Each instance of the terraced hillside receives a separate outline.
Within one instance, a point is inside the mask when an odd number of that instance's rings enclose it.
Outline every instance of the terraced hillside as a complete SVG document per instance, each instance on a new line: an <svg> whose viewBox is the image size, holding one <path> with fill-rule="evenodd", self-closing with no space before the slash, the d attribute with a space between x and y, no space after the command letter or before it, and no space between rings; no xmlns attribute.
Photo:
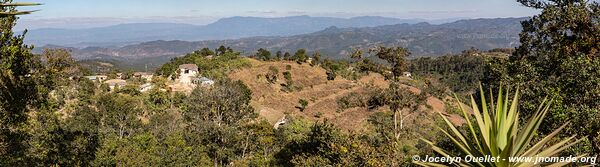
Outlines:
<svg viewBox="0 0 600 167"><path fill-rule="evenodd" d="M374 113L388 110L388 107L382 107L376 110L372 111L364 107L358 107L352 108L342 111L338 111L337 100L342 97L347 96L352 92L362 94L372 91L374 87L385 88L389 85L382 75L373 73L356 81L347 80L339 77L332 81L328 81L326 77L326 71L319 67L313 67L307 64L300 65L295 62L264 62L251 59L252 67L241 70L230 74L230 78L243 81L253 91L253 99L252 104L261 116L273 124L288 114L295 117L303 117L314 121L327 119L341 127L348 130L362 130L369 116ZM446 106L443 100L432 97L428 97L426 105L420 107L421 112L416 112L408 116L405 122L407 127L432 123L434 117L438 117L436 112L441 112L447 115L451 116L453 122L458 124L463 121L456 115L446 113ZM290 72L295 86L299 87L302 89L291 92L282 91L282 85L285 81L282 73L286 71ZM279 71L277 83L270 84L264 76L268 72L270 67L275 67ZM298 108L300 99L304 99L310 103L302 113ZM420 89L408 86L413 93L419 93ZM290 70L285 66L291 66Z"/></svg>

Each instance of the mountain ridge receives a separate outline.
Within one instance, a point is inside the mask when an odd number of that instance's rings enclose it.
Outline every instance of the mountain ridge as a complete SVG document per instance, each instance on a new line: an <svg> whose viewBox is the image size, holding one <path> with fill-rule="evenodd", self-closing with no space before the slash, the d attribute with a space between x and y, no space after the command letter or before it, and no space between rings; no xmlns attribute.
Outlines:
<svg viewBox="0 0 600 167"><path fill-rule="evenodd" d="M99 47L90 47L81 49L70 48L77 59L88 59L100 56L105 57L115 57L128 60L162 57L173 57L180 56L205 47L213 49L223 45L242 51L244 55L252 55L259 48L264 48L270 50L274 53L279 50L293 54L297 49L306 49L311 54L316 51L321 52L324 58L340 59L346 58L349 51L354 47L368 48L377 45L389 45L406 47L413 53L413 57L436 56L459 53L472 47L484 50L499 48L510 48L518 46L518 35L521 30L520 22L526 18L496 18L494 19L483 19L465 20L438 25L426 23L386 25L377 27L355 28L340 28L332 26L313 33L283 37L266 36L262 37L252 37L233 40L208 40L191 42L179 40L159 40L113 48ZM40 48L36 48L39 53Z"/></svg>
<svg viewBox="0 0 600 167"><path fill-rule="evenodd" d="M252 17L241 17L237 17L223 18L213 23L205 25L199 25L176 23L135 23L119 24L111 26L81 29L72 29L46 28L30 30L28 33L27 43L38 45L45 45L49 44L73 47L104 46L125 46L122 44L128 44L159 40L181 40L190 41L236 39L257 36L289 36L310 33L321 30L329 26L348 27L369 27L402 23L415 23L423 20L415 19L403 19L374 16L368 16L348 18L299 16L279 17L274 18Z"/></svg>

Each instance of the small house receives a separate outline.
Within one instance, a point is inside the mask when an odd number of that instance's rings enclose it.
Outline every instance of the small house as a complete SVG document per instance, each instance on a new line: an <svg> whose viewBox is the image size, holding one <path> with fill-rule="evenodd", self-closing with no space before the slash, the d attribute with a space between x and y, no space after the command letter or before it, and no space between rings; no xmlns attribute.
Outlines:
<svg viewBox="0 0 600 167"><path fill-rule="evenodd" d="M83 76L86 78L92 81L97 82L102 82L108 78L107 76L103 75L97 75L95 76Z"/></svg>
<svg viewBox="0 0 600 167"><path fill-rule="evenodd" d="M403 72L403 76L410 78L412 77L412 74L409 72Z"/></svg>
<svg viewBox="0 0 600 167"><path fill-rule="evenodd" d="M151 82L153 78L153 74L152 73L142 72L135 72L134 75L134 77L139 78L145 79L147 82Z"/></svg>
<svg viewBox="0 0 600 167"><path fill-rule="evenodd" d="M154 87L153 84L149 83L147 83L140 86L140 92L146 92L150 90Z"/></svg>
<svg viewBox="0 0 600 167"><path fill-rule="evenodd" d="M111 79L113 80L108 80L103 83L107 84L110 88L112 90L114 90L116 88L120 88L126 86L126 84L127 84L125 80L119 79Z"/></svg>
<svg viewBox="0 0 600 167"><path fill-rule="evenodd" d="M191 84L192 82L192 78L197 76L199 73L198 66L195 64L183 64L179 66L179 82L185 84Z"/></svg>

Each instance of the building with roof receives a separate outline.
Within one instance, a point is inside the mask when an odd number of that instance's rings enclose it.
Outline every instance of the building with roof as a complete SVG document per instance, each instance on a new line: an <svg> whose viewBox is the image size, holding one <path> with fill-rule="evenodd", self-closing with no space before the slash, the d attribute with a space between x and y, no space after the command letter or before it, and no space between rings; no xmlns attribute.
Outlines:
<svg viewBox="0 0 600 167"><path fill-rule="evenodd" d="M119 88L123 87L127 85L127 82L125 80L119 79L110 79L112 80L108 80L103 83L107 84L109 86L111 90L114 90L115 88Z"/></svg>
<svg viewBox="0 0 600 167"><path fill-rule="evenodd" d="M135 72L134 75L134 77L139 78L145 79L147 83L148 82L151 82L153 78L153 74L152 73L144 72Z"/></svg>
<svg viewBox="0 0 600 167"><path fill-rule="evenodd" d="M139 91L143 93L144 92L146 92L150 90L154 87L154 85L150 83L146 83L146 84L141 85Z"/></svg>
<svg viewBox="0 0 600 167"><path fill-rule="evenodd" d="M179 66L179 76L178 78L180 83L187 84L192 84L192 79L198 75L199 74L199 70L197 65L195 64L183 64Z"/></svg>
<svg viewBox="0 0 600 167"><path fill-rule="evenodd" d="M93 76L84 76L84 78L86 78L92 81L97 82L95 81L99 82L102 82L108 78L107 76L103 75L97 75Z"/></svg>

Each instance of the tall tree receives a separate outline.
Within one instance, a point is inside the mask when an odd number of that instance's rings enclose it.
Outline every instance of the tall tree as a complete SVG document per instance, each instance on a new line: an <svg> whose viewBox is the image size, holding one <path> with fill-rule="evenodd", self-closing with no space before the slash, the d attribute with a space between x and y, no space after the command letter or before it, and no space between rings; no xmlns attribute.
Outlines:
<svg viewBox="0 0 600 167"><path fill-rule="evenodd" d="M276 57L275 55L277 61L278 61L282 60L283 56L283 55L282 51L277 51L276 53Z"/></svg>
<svg viewBox="0 0 600 167"><path fill-rule="evenodd" d="M270 61L272 59L271 54L271 52L265 49L261 48L259 48L255 56L258 59L264 61Z"/></svg>
<svg viewBox="0 0 600 167"><path fill-rule="evenodd" d="M306 62L307 58L306 51L305 49L300 49L296 51L293 57L293 59L297 61L298 63L302 63Z"/></svg>
<svg viewBox="0 0 600 167"><path fill-rule="evenodd" d="M396 81L401 77L403 72L407 69L407 62L406 58L410 56L411 53L405 48L401 47L391 47L379 46L369 50L370 53L374 53L378 58L385 60L391 65L391 68L392 80ZM358 58L358 54L354 54L357 56Z"/></svg>
<svg viewBox="0 0 600 167"><path fill-rule="evenodd" d="M130 136L134 133L137 128L139 128L140 122L139 117L141 114L141 109L137 104L142 103L137 101L135 98L128 95L116 93L110 93L100 97L98 101L98 105L99 111L102 115L103 132L107 132L108 134L116 136L120 139Z"/></svg>
<svg viewBox="0 0 600 167"><path fill-rule="evenodd" d="M242 156L240 153L243 147L238 145L244 139L241 139L243 131L240 127L246 125L257 116L250 104L251 96L251 90L240 81L223 80L211 87L197 87L186 101L187 109L184 113L185 118L188 123L187 128L188 141L207 148L209 156L212 158L215 166L227 164L232 161L237 157Z"/></svg>
<svg viewBox="0 0 600 167"><path fill-rule="evenodd" d="M404 108L412 112L416 110L419 105L423 101L422 96L415 95L406 88L400 84L400 78L402 74L407 68L407 62L406 58L411 54L406 48L398 47L392 47L378 46L378 47L370 49L369 53L373 53L379 58L387 61L391 67L391 73L392 75L389 88L381 95L376 99L370 101L380 101L374 104L380 105L384 104L389 106L390 110L394 113L394 130L396 139L400 138L401 132L403 128L403 121L406 117L403 112ZM354 57L358 57L358 54L354 54Z"/></svg>
<svg viewBox="0 0 600 167"><path fill-rule="evenodd" d="M522 22L523 29L520 35L520 45L505 66L501 66L497 69L491 69L497 73L506 73L500 77L507 84L519 86L523 91L524 104L520 107L525 115L529 116L537 110L535 104L540 102L534 100L548 95L555 96L556 101L552 108L548 123L542 125L541 133L549 133L565 122L572 121L574 125L567 129L568 132L582 136L587 136L592 150L588 151L600 157L600 96L600 61L600 12L600 6L597 1L577 0L552 0L548 1L536 0L518 0L522 5L541 10L541 14L534 16L528 20ZM493 80L489 86L494 87Z"/></svg>
<svg viewBox="0 0 600 167"><path fill-rule="evenodd" d="M24 159L25 141L27 135L24 130L24 126L27 120L27 113L30 108L38 107L44 99L47 94L47 89L42 86L38 86L44 76L42 76L42 69L39 57L34 55L30 52L32 47L25 45L23 41L25 33L21 35L15 35L12 30L16 23L17 19L16 15L29 13L32 11L17 11L15 7L20 6L38 5L27 3L11 3L11 0L0 0L0 166L12 166L18 164L22 164Z"/></svg>

